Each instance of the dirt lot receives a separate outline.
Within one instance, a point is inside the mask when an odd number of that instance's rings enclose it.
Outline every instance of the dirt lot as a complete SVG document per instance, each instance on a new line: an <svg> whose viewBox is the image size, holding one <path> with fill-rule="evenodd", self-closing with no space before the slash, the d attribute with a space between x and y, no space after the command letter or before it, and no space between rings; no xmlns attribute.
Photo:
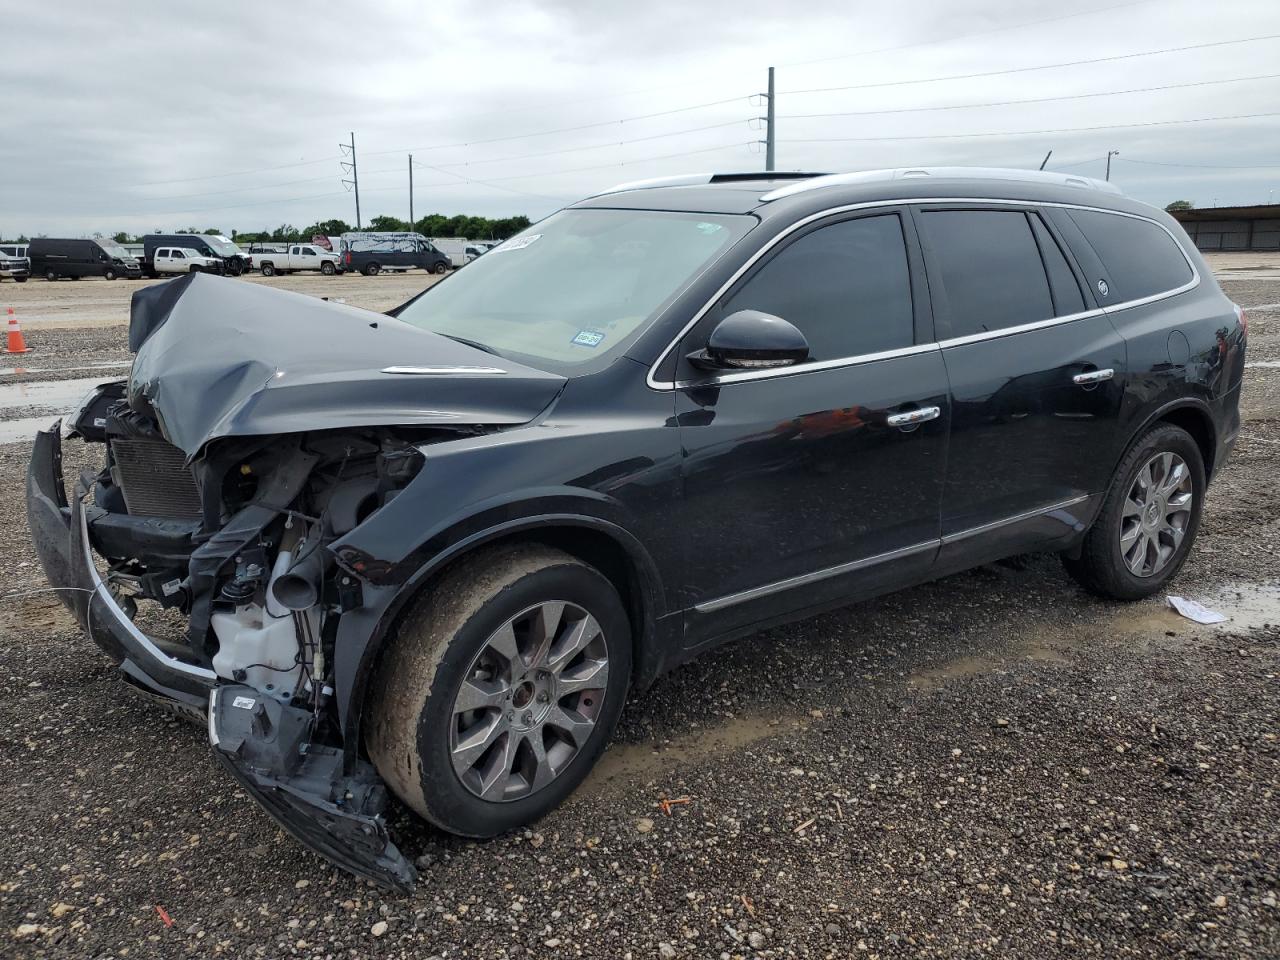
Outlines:
<svg viewBox="0 0 1280 960"><path fill-rule="evenodd" d="M744 640L673 674L627 707L616 743L587 787L530 831L481 844L443 837L395 810L392 831L422 870L416 894L397 898L340 874L281 834L216 766L199 731L132 697L48 594L22 595L42 583L27 542L20 489L28 445L0 444L0 559L9 573L0 630L0 955L42 957L591 957L1280 957L1280 380L1280 268L1226 257L1215 264L1230 296L1251 308L1244 432L1237 451L1211 490L1197 546L1173 589L1231 615L1223 627L1198 627L1154 601L1122 606L1087 598L1048 556L993 566ZM31 323L40 362L60 367L123 358L123 328L43 330ZM298 278L310 291L346 283L362 291L400 280Z"/></svg>

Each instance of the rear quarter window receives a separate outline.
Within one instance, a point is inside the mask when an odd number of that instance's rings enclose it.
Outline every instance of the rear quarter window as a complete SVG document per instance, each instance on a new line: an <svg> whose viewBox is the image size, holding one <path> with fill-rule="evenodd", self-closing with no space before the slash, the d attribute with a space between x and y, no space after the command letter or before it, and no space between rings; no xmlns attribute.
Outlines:
<svg viewBox="0 0 1280 960"><path fill-rule="evenodd" d="M1113 288L1108 301L1113 303L1144 298L1179 288L1192 280L1193 273L1181 248L1165 229L1148 220L1097 211L1069 210L1069 215L1079 228L1107 270Z"/></svg>

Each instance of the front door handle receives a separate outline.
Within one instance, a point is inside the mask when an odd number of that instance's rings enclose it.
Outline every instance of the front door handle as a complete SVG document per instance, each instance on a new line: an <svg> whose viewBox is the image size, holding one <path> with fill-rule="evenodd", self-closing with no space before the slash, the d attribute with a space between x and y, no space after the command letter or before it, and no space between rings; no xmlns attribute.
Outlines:
<svg viewBox="0 0 1280 960"><path fill-rule="evenodd" d="M1072 377L1073 383L1086 386L1095 384L1110 380L1114 377L1114 369L1110 368L1087 371L1077 374Z"/></svg>
<svg viewBox="0 0 1280 960"><path fill-rule="evenodd" d="M887 425L902 428L911 427L939 418L941 411L938 406L928 406L887 416Z"/></svg>

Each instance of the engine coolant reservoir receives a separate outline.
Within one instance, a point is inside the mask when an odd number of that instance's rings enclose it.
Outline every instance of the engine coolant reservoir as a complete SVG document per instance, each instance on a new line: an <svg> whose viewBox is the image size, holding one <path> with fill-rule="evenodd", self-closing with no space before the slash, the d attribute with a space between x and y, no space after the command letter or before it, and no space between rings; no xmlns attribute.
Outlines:
<svg viewBox="0 0 1280 960"><path fill-rule="evenodd" d="M303 667L293 616L271 617L257 603L238 606L234 612L216 612L211 617L211 623L219 643L219 649L212 659L213 669L218 676L246 684L269 696L285 701L290 700L301 682Z"/></svg>

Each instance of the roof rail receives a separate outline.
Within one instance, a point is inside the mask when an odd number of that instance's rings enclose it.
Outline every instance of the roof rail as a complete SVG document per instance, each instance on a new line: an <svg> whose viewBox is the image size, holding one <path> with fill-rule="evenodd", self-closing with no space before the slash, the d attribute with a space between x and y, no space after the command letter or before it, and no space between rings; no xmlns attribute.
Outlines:
<svg viewBox="0 0 1280 960"><path fill-rule="evenodd" d="M887 182L897 180L931 178L954 180L995 180L1036 183L1096 190L1122 195L1120 188L1112 183L1091 178L1046 171L1010 168L958 167L928 167L873 170L844 173L817 177L771 191L760 198L763 203L810 191L833 186Z"/></svg>
<svg viewBox="0 0 1280 960"><path fill-rule="evenodd" d="M825 176L821 173L803 172L748 171L741 172L685 174L626 182L599 192L592 196L601 196L625 191L666 187L762 180L805 180Z"/></svg>

